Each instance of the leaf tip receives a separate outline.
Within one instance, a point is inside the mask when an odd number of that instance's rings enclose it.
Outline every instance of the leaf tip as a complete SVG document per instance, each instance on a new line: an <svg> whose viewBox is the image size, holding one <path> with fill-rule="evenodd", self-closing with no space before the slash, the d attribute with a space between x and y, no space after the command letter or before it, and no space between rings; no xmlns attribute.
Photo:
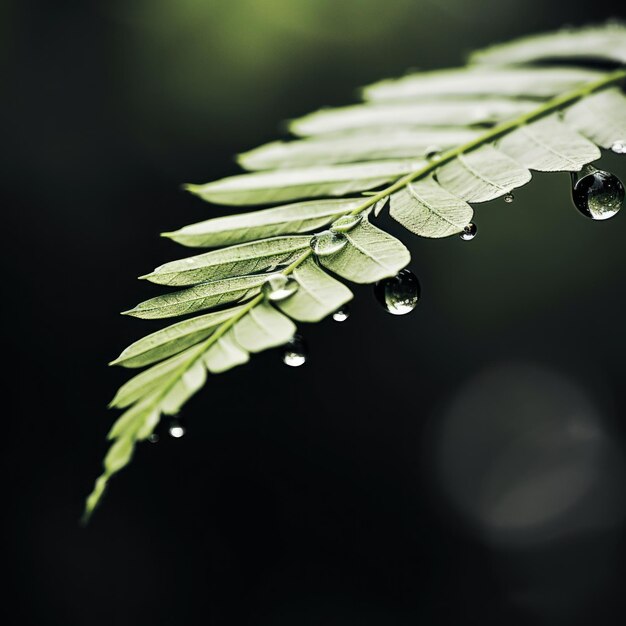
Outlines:
<svg viewBox="0 0 626 626"><path fill-rule="evenodd" d="M91 519L95 510L100 502L106 489L108 481L108 474L103 474L96 480L92 491L86 500L84 510L79 522L82 527L87 526Z"/></svg>
<svg viewBox="0 0 626 626"><path fill-rule="evenodd" d="M202 185L195 184L191 183L186 183L182 185L182 189L191 193L198 194L202 187Z"/></svg>

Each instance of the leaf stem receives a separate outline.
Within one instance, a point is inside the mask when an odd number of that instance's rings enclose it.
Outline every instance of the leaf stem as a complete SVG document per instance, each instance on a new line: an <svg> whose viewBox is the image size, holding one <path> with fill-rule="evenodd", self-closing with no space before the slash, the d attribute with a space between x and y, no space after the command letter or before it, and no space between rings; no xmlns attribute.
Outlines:
<svg viewBox="0 0 626 626"><path fill-rule="evenodd" d="M419 169L404 176L388 187L369 197L365 202L354 209L350 214L357 215L414 181L423 178L441 166L461 155L476 149L489 142L503 136L528 123L572 105L583 97L617 84L626 79L626 70L617 70L595 81L589 82L574 90L558 95L535 109L516 118L494 126L478 137L462 145L444 152L436 159Z"/></svg>
<svg viewBox="0 0 626 626"><path fill-rule="evenodd" d="M581 98L616 84L626 79L626 70L617 70L598 80L587 83L576 89L551 99L535 109L516 118L494 126L478 137L460 146L442 153L439 158L430 162L423 167L406 175L384 189L370 196L348 215L357 215L414 181L426 176L441 166L451 161L460 155L471 151L518 128L523 125L562 109L573 104ZM195 356L180 367L180 375L184 374L209 348L244 316L264 299L263 293L259 293L244 305L238 313L224 322L203 342L199 344ZM286 276L290 274L313 254L312 249L308 249L294 261L280 272ZM175 383L175 378L155 400L160 401Z"/></svg>

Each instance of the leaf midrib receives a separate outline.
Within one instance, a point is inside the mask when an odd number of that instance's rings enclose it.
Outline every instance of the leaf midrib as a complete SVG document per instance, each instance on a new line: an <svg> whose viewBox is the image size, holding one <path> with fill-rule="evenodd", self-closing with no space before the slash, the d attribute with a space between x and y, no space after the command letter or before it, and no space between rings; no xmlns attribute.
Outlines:
<svg viewBox="0 0 626 626"><path fill-rule="evenodd" d="M511 132L523 125L572 105L583 97L607 88L626 79L626 70L617 70L598 80L589 83L551 99L535 109L512 120L496 125L482 135L461 146L442 153L439 159L403 177L384 189L368 198L348 215L358 215L411 183L426 176L438 168L460 156ZM203 342L198 345L194 355L190 359L175 370L175 374L181 376L193 366L206 352L214 344L244 316L264 300L263 294L259 293L246 304L242 308L237 314L223 323ZM290 275L300 265L314 253L309 249L280 272L286 276ZM155 407L161 402L178 380L173 373L171 382L162 389L161 393L155 396Z"/></svg>

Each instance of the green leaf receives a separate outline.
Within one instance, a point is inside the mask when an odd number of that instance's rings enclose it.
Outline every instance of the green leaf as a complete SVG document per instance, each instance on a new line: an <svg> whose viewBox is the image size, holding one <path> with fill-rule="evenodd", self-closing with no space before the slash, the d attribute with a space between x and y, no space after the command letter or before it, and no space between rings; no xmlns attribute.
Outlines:
<svg viewBox="0 0 626 626"><path fill-rule="evenodd" d="M187 189L206 200L222 204L242 205L289 201L308 197L339 196L376 187L395 179L419 167L420 161L384 161L358 164L327 166L260 172L229 177L203 185L188 185Z"/></svg>
<svg viewBox="0 0 626 626"><path fill-rule="evenodd" d="M290 297L278 303L280 309L294 319L304 322L317 322L336 311L353 298L353 294L345 285L328 275L325 271L318 266L314 259L310 257L293 271L293 276L299 284L298 290Z"/></svg>
<svg viewBox="0 0 626 626"><path fill-rule="evenodd" d="M493 123L516 117L535 108L537 103L531 100L494 99L475 98L464 100L444 100L433 102L389 103L377 103L357 105L332 109L323 109L291 122L290 129L294 134L303 136L352 131L361 129L405 127L460 126L469 126Z"/></svg>
<svg viewBox="0 0 626 626"><path fill-rule="evenodd" d="M532 98L549 98L601 77L601 72L581 68L521 67L463 67L435 71L414 73L399 78L380 81L363 89L364 99L375 101L422 99L445 96L497 96Z"/></svg>
<svg viewBox="0 0 626 626"><path fill-rule="evenodd" d="M292 129L310 139L268 144L244 154L239 160L248 168L278 168L232 177L190 188L206 200L228 204L263 204L360 192L360 198L310 200L201 222L165 235L186 245L223 248L161 266L149 277L156 282L180 285L203 281L196 286L146 300L127 313L136 317L162 318L188 314L236 302L245 304L180 322L135 342L114 362L131 367L154 364L122 385L111 405L125 409L108 434L114 442L85 507L88 517L103 495L109 478L129 462L136 442L150 436L163 414L174 414L205 384L207 371L216 374L247 362L250 354L286 343L296 330L291 319L316 322L344 305L353 294L327 271L357 283L371 283L396 274L411 260L407 248L397 239L371 224L367 217L390 205L391 216L411 231L423 237L443 237L460 232L473 216L469 203L494 199L530 181L530 170L575 170L598 157L597 145L607 148L626 139L626 98L616 87L626 81L626 69L608 72L571 66L570 59L591 58L624 62L624 26L611 26L531 38L494 48L473 57L489 65L418 74L372 85L365 94L376 102L316 112L293 122ZM291 287L293 278L299 288L283 300L269 302L260 292L272 268L276 284ZM304 233L324 229L312 249ZM568 67L549 65L550 56L568 61ZM436 156L425 160L419 156L436 150ZM505 67L505 63L524 63L524 67ZM530 67L532 61L542 61L542 66ZM332 250L316 244L328 241Z"/></svg>
<svg viewBox="0 0 626 626"><path fill-rule="evenodd" d="M424 237L437 238L445 237L462 231L471 221L473 214L471 206L439 185L433 178L429 177L409 184L404 188L391 196L390 215L406 228L417 235Z"/></svg>
<svg viewBox="0 0 626 626"><path fill-rule="evenodd" d="M235 324L233 328L234 338L239 346L248 351L256 353L269 348L283 345L294 335L296 328L289 318L278 311L269 303L264 301L254 307Z"/></svg>
<svg viewBox="0 0 626 626"><path fill-rule="evenodd" d="M408 250L399 240L369 223L365 216L358 226L345 234L348 243L337 253L319 258L321 264L343 278L356 283L371 283L396 274L410 262L410 254Z"/></svg>
<svg viewBox="0 0 626 626"><path fill-rule="evenodd" d="M104 463L105 469L109 475L119 471L123 467L128 464L132 456L134 448L134 443L133 439L129 437L125 437L117 440L111 447L105 458Z"/></svg>
<svg viewBox="0 0 626 626"><path fill-rule="evenodd" d="M132 368L142 367L160 361L189 347L208 337L216 328L242 310L243 306L237 306L232 308L203 315L179 322L146 336L132 344L121 353L119 357L109 364Z"/></svg>
<svg viewBox="0 0 626 626"><path fill-rule="evenodd" d="M505 136L498 143L498 149L514 159L519 163L530 169L547 172L554 171L578 171L584 165L601 157L600 150L595 145L573 130L554 116L550 116L520 127L516 130Z"/></svg>
<svg viewBox="0 0 626 626"><path fill-rule="evenodd" d="M484 202L504 195L512 190L529 182L531 178L530 172L525 168L509 157L490 145L485 145L475 150L461 155L454 160L444 165L437 170L436 177L439 184L451 193L469 202Z"/></svg>
<svg viewBox="0 0 626 626"><path fill-rule="evenodd" d="M204 361L208 370L215 374L221 373L239 365L246 363L249 359L249 354L237 342L231 329L214 343L209 349L204 357Z"/></svg>
<svg viewBox="0 0 626 626"><path fill-rule="evenodd" d="M176 317L238 301L244 300L258 293L261 286L268 277L260 274L208 282L197 286L167 294L146 300L124 314L145 319Z"/></svg>
<svg viewBox="0 0 626 626"><path fill-rule="evenodd" d="M269 237L307 232L324 226L336 218L352 210L363 201L359 198L354 199L331 199L301 202L237 215L215 218L187 226L177 231L162 234L181 244L192 247L213 247L237 244Z"/></svg>
<svg viewBox="0 0 626 626"><path fill-rule="evenodd" d="M603 25L573 29L562 29L561 31L529 36L506 43L492 46L471 55L470 62L475 63L502 65L534 62L548 60L552 61L567 60L591 60L616 62L622 64L626 64L626 27L621 23L610 23Z"/></svg>
<svg viewBox="0 0 626 626"><path fill-rule="evenodd" d="M250 170L259 170L279 168L290 168L329 164L388 159L415 158L422 157L434 150L444 150L467 142L479 136L480 131L469 128L391 128L350 133L327 134L316 137L287 142L279 141L266 144L241 155L238 160L241 166Z"/></svg>
<svg viewBox="0 0 626 626"><path fill-rule="evenodd" d="M166 386L168 382L177 377L179 372L183 371L186 364L193 360L196 350L196 346L192 346L183 352L167 359L138 374L126 382L118 391L110 405L112 407L124 408L132 404L141 398L146 396L155 390Z"/></svg>
<svg viewBox="0 0 626 626"><path fill-rule="evenodd" d="M166 394L161 403L161 411L166 415L174 415L178 413L185 402L205 384L207 378L205 365L201 360L197 360L188 368Z"/></svg>
<svg viewBox="0 0 626 626"><path fill-rule="evenodd" d="M626 141L626 96L620 91L616 89L610 89L590 96L573 105L564 114L564 119L567 124L580 132L592 141L603 148L610 149L615 141Z"/></svg>
<svg viewBox="0 0 626 626"><path fill-rule="evenodd" d="M115 422L107 435L108 439L116 439L123 436L130 435L134 436L144 429L145 424L154 422L154 415L155 413L157 422L161 414L158 408L159 401L162 390L158 389L150 395L145 396L124 411Z"/></svg>
<svg viewBox="0 0 626 626"><path fill-rule="evenodd" d="M309 247L310 236L287 236L270 238L238 245L167 263L156 268L152 273L142 277L154 283L172 286L184 286L276 269L278 266L288 264L297 257L300 252Z"/></svg>

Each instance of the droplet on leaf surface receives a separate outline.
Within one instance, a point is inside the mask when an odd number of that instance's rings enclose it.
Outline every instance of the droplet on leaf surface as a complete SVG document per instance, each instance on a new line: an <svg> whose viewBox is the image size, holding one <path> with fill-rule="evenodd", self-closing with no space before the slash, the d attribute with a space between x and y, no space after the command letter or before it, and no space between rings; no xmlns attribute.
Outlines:
<svg viewBox="0 0 626 626"><path fill-rule="evenodd" d="M425 154L426 159L432 161L436 161L440 159L442 150L439 146L429 146L426 151Z"/></svg>
<svg viewBox="0 0 626 626"><path fill-rule="evenodd" d="M349 214L341 217L336 220L331 226L331 232L336 233L343 233L347 232L351 230L359 224L362 220L363 215L353 215Z"/></svg>
<svg viewBox="0 0 626 626"><path fill-rule="evenodd" d="M318 256L327 256L335 253L341 250L347 243L347 237L342 233L337 233L330 230L326 230L314 235L311 239L310 245L314 253Z"/></svg>
<svg viewBox="0 0 626 626"><path fill-rule="evenodd" d="M376 283L374 287L374 294L379 302L388 313L395 315L404 315L410 313L416 306L421 294L421 288L417 278L409 269L403 269L396 276L384 279Z"/></svg>
<svg viewBox="0 0 626 626"><path fill-rule="evenodd" d="M283 274L274 274L267 278L262 287L262 291L266 298L272 301L280 301L285 299L294 294L297 290L299 286L296 280Z"/></svg>

